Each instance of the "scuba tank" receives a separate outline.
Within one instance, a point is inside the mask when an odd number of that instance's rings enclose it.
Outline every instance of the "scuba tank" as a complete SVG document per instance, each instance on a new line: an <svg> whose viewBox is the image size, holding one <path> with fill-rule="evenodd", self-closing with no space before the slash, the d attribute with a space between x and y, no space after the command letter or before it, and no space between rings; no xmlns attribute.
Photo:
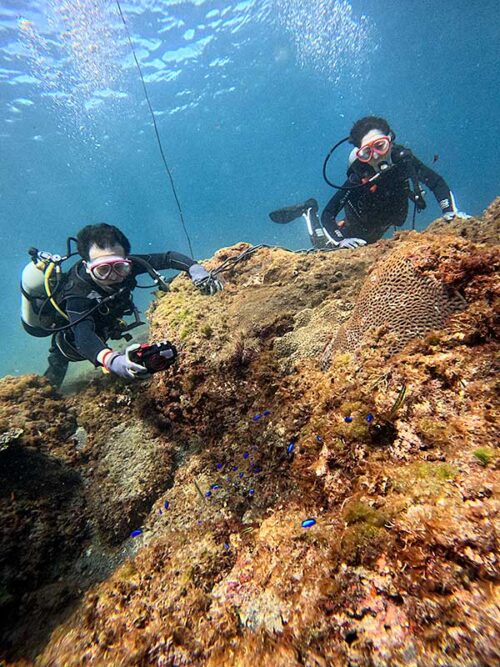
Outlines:
<svg viewBox="0 0 500 667"><path fill-rule="evenodd" d="M59 308L54 297L64 281L64 275L61 268L61 264L66 258L30 247L29 253L32 259L23 270L21 280L21 319L24 329L31 335L38 337L44 337L50 335L53 329L68 319L63 310Z"/></svg>

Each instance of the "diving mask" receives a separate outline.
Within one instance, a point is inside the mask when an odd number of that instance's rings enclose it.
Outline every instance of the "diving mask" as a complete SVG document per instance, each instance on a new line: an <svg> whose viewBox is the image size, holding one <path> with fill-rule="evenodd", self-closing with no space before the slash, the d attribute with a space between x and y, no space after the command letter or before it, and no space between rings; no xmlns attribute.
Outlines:
<svg viewBox="0 0 500 667"><path fill-rule="evenodd" d="M129 276L132 270L132 263L130 260L123 257L115 256L105 256L97 259L87 264L87 270L96 279L101 281L112 280L120 281L123 280Z"/></svg>
<svg viewBox="0 0 500 667"><path fill-rule="evenodd" d="M356 152L356 156L358 160L364 163L369 163L374 160L379 160L381 156L385 156L390 151L391 145L391 141L390 137L383 135L384 136L379 136L372 140L362 145Z"/></svg>

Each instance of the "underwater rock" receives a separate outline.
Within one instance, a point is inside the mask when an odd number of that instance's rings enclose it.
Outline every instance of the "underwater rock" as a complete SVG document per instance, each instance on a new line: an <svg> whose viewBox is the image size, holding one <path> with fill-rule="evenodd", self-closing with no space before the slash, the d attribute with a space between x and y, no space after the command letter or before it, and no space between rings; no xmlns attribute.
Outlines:
<svg viewBox="0 0 500 667"><path fill-rule="evenodd" d="M19 378L6 378L0 382L0 422L24 425L10 428L2 434L3 445L0 451L0 638L1 654L23 647L35 638L40 642L46 641L48 628L43 626L44 618L50 617L77 595L74 584L56 584L69 563L76 558L87 535L85 503L81 475L73 468L71 446L64 441L74 422L64 402L56 398L44 380L30 376Z"/></svg>
<svg viewBox="0 0 500 667"><path fill-rule="evenodd" d="M103 581L84 593L64 620L52 611L56 631L36 644L36 665L184 665L210 667L241 665L394 667L446 665L485 667L499 663L496 605L499 574L497 533L499 466L497 442L498 248L493 239L500 210L498 199L481 219L433 224L427 233L399 233L393 238L353 251L304 255L264 248L235 263L223 276L225 291L210 299L201 296L182 275L149 311L152 339L169 338L179 345L179 363L139 387L101 379L80 394L57 405L75 410L69 437L78 423L88 433L87 445L78 452L70 438L68 444L84 481L90 521L122 553L132 556ZM324 347L357 322L353 346L335 350L326 369L320 364ZM205 264L211 269L249 248L240 244L220 251ZM389 293L396 294L400 305L396 320L391 314ZM308 517L317 521L309 529L301 527ZM17 644L11 654L28 657Z"/></svg>
<svg viewBox="0 0 500 667"><path fill-rule="evenodd" d="M20 428L14 428L6 431L0 434L0 451L7 449L11 444L17 441L24 432L24 430Z"/></svg>
<svg viewBox="0 0 500 667"><path fill-rule="evenodd" d="M154 501L166 489L171 477L171 461L164 443L152 433L145 423L135 420L116 426L109 431L107 438L99 450L99 456L95 463L90 504L93 516L97 521L102 537L113 545L124 540L132 530L138 528L149 511Z"/></svg>

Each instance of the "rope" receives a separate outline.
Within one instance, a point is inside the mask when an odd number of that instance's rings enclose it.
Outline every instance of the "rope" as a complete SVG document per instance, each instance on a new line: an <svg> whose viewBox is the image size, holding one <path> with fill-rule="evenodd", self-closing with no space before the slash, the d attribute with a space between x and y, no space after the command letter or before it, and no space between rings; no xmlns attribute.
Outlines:
<svg viewBox="0 0 500 667"><path fill-rule="evenodd" d="M262 248L273 249L278 249L297 254L309 254L321 252L333 252L339 249L335 247L329 248L314 248L314 247L307 249L291 250L283 246L263 244L249 247L238 255L227 259L215 269L211 270L209 275L214 276L230 270L236 265L242 261L247 259L257 251Z"/></svg>
<svg viewBox="0 0 500 667"><path fill-rule="evenodd" d="M122 21L126 31L128 40L139 74L142 84L144 94L153 123L155 133L158 146L165 169L167 173L178 210L181 223L184 233L186 237L190 252L190 256L194 259L194 255L190 237L187 230L181 205L177 193L171 171L168 165L164 150L162 144L157 125L153 109L150 100L140 65L138 61L129 30L123 14L119 0L115 0Z"/></svg>

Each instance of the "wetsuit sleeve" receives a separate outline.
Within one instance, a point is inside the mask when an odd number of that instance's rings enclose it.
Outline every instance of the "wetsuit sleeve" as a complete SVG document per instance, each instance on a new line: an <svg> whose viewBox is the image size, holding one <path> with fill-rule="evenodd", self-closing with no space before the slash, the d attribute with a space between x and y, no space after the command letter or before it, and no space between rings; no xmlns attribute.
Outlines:
<svg viewBox="0 0 500 667"><path fill-rule="evenodd" d="M194 260L187 256L177 252L171 251L164 253L140 254L135 256L146 261L156 270L163 270L170 269L183 271L187 272L192 265L197 264ZM134 272L137 275L147 272L144 267L136 266Z"/></svg>
<svg viewBox="0 0 500 667"><path fill-rule="evenodd" d="M413 168L414 167L418 181L424 183L433 193L443 213L454 212L453 202L453 198L449 187L443 177L428 167L412 154L411 160Z"/></svg>
<svg viewBox="0 0 500 667"><path fill-rule="evenodd" d="M339 190L332 197L323 211L321 217L321 222L323 226L330 235L337 240L341 240L343 236L336 223L336 218L346 203L350 192L346 190ZM350 185L350 181L346 181L343 186L347 187Z"/></svg>
<svg viewBox="0 0 500 667"><path fill-rule="evenodd" d="M104 349L108 347L105 343L95 332L95 323L92 315L90 315L76 324L72 328L74 335L74 346L81 355L91 361L94 365L98 366L97 355ZM79 297L68 298L65 305L70 324L80 319L82 315L96 305L95 301Z"/></svg>

